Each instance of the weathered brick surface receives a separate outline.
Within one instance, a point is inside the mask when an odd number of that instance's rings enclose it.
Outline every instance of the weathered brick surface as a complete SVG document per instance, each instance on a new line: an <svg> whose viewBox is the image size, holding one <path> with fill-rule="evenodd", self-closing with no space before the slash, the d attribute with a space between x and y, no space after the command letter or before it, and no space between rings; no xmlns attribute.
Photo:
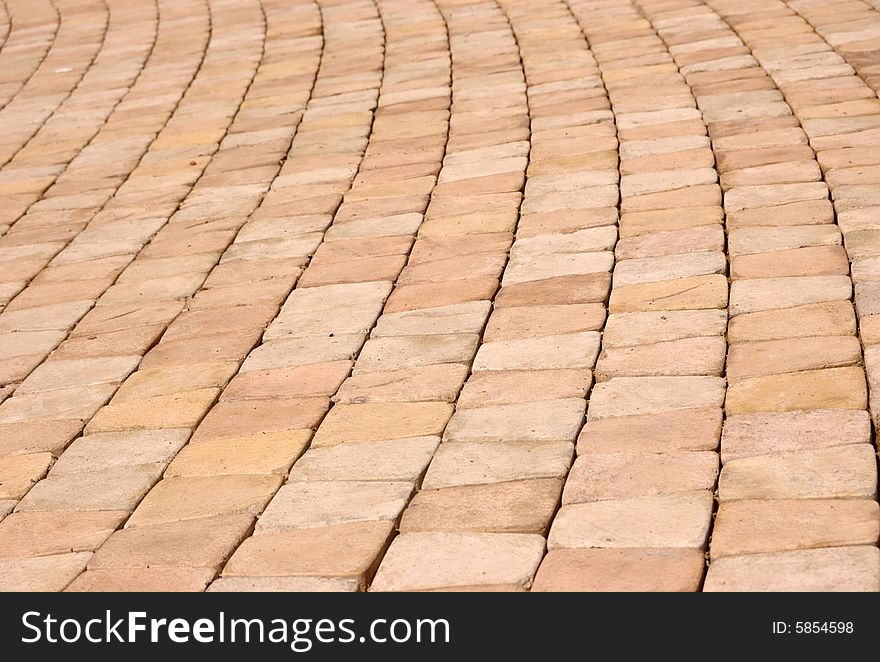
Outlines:
<svg viewBox="0 0 880 662"><path fill-rule="evenodd" d="M880 12L866 2L695 0L185 0L160 3L39 0L0 13L0 589L75 591L516 591L879 590L876 428L880 388L880 67Z"/></svg>

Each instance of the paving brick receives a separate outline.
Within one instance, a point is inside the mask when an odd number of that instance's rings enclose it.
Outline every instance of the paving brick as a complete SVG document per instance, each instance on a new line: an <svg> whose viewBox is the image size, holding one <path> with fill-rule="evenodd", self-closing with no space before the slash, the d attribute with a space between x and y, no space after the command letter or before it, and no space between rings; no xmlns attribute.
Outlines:
<svg viewBox="0 0 880 662"><path fill-rule="evenodd" d="M724 231L722 226L718 224L713 224L678 230L670 230L653 232L623 239L616 244L615 253L617 260L623 260L645 258L702 251L723 251L725 242Z"/></svg>
<svg viewBox="0 0 880 662"><path fill-rule="evenodd" d="M684 451L705 451L717 449L721 435L723 413L719 407L706 407L664 412L588 420L583 428L578 441L578 453L651 452L660 453Z"/></svg>
<svg viewBox="0 0 880 662"><path fill-rule="evenodd" d="M256 530L257 534L296 529L309 529L358 522L381 521L396 521L413 491L413 484L403 482L332 481L300 481L291 483L281 488L259 519Z"/></svg>
<svg viewBox="0 0 880 662"><path fill-rule="evenodd" d="M37 511L92 511L133 510L159 477L164 467L158 464L135 465L82 473L77 473L47 478L34 485L20 503L17 510L22 512Z"/></svg>
<svg viewBox="0 0 880 662"><path fill-rule="evenodd" d="M601 330L606 316L604 305L596 304L570 304L553 306L523 306L496 310L490 319L483 337L484 343L559 335Z"/></svg>
<svg viewBox="0 0 880 662"><path fill-rule="evenodd" d="M0 558L22 558L91 551L99 547L119 526L128 515L126 511L83 512L70 511L66 512L18 512L5 517L0 524Z"/></svg>
<svg viewBox="0 0 880 662"><path fill-rule="evenodd" d="M757 341L820 336L833 336L856 335L856 316L850 301L836 301L827 303L811 304L778 310L771 310L740 315L731 319L728 334L731 342Z"/></svg>
<svg viewBox="0 0 880 662"><path fill-rule="evenodd" d="M541 592L645 592L694 592L700 589L705 563L703 553L698 550L676 549L610 549L559 549L550 551L539 568L532 591Z"/></svg>
<svg viewBox="0 0 880 662"><path fill-rule="evenodd" d="M127 528L115 532L96 553L89 563L89 570L99 570L162 567L203 568L218 569L227 559L235 547L250 533L254 518L250 515L231 515Z"/></svg>
<svg viewBox="0 0 880 662"><path fill-rule="evenodd" d="M867 396L864 372L860 367L848 367L819 370L751 378L732 383L727 393L726 406L729 413L750 413L766 411L785 411L840 408L845 409L865 409L867 402Z"/></svg>
<svg viewBox="0 0 880 662"><path fill-rule="evenodd" d="M574 441L582 425L585 403L580 399L567 399L470 409L456 412L449 421L443 438L449 442L463 442L490 441L494 442L511 441L544 442Z"/></svg>
<svg viewBox="0 0 880 662"><path fill-rule="evenodd" d="M210 440L185 446L177 454L165 472L165 477L186 476L262 475L284 475L307 446L312 436L311 430L291 430L278 432L258 433L245 436Z"/></svg>
<svg viewBox="0 0 880 662"><path fill-rule="evenodd" d="M474 373L467 381L456 404L457 410L514 404L524 402L584 398L592 383L591 373L587 370L567 369L569 370L534 370L488 371Z"/></svg>
<svg viewBox="0 0 880 662"><path fill-rule="evenodd" d="M876 458L871 445L857 444L822 449L783 453L770 456L756 456L728 461L723 467L719 481L719 498L722 502L743 499L836 499L857 498L872 499L876 497Z"/></svg>
<svg viewBox="0 0 880 662"><path fill-rule="evenodd" d="M456 333L461 334L480 333L489 315L491 304L487 301L474 301L470 302L384 315L379 318L371 334L373 338L389 336L438 335Z"/></svg>
<svg viewBox="0 0 880 662"><path fill-rule="evenodd" d="M314 364L352 360L360 349L364 341L364 336L360 334L345 334L332 336L270 340L250 353L241 368L240 373L304 366Z"/></svg>
<svg viewBox="0 0 880 662"><path fill-rule="evenodd" d="M736 281L731 285L730 300L730 315L734 316L742 314L777 309L792 308L809 304L848 300L852 295L852 283L848 276L814 276L744 280Z"/></svg>
<svg viewBox="0 0 880 662"><path fill-rule="evenodd" d="M658 495L611 501L604 501L563 506L553 523L548 541L549 549L609 547L622 548L640 547L701 549L706 542L711 522L713 499L711 491L699 491L665 495Z"/></svg>
<svg viewBox="0 0 880 662"><path fill-rule="evenodd" d="M703 251L691 253L634 259L622 260L615 265L613 278L614 288L665 281L677 278L689 278L712 274L721 274L726 272L727 262L725 255L720 252Z"/></svg>
<svg viewBox="0 0 880 662"><path fill-rule="evenodd" d="M823 246L764 253L738 257L731 260L731 274L734 279L754 279L775 277L846 275L849 271L849 261L846 251L840 246Z"/></svg>
<svg viewBox="0 0 880 662"><path fill-rule="evenodd" d="M224 515L258 514L283 482L281 476L265 475L226 475L222 476L200 476L167 478L159 482L143 499L126 523L126 528Z"/></svg>
<svg viewBox="0 0 880 662"><path fill-rule="evenodd" d="M0 455L13 455L27 453L49 452L57 456L82 429L82 422L78 420L57 420L53 421L28 421L6 424L0 424Z"/></svg>
<svg viewBox="0 0 880 662"><path fill-rule="evenodd" d="M114 402L101 409L91 420L86 429L87 433L109 432L166 428L193 428L199 422L215 400L220 391L216 387L182 392L177 394L127 401L118 403Z"/></svg>
<svg viewBox="0 0 880 662"><path fill-rule="evenodd" d="M437 531L454 532L534 533L545 535L558 504L563 481L556 479L534 479L492 484L454 487L436 490L421 491L414 497L404 513L400 525L401 532Z"/></svg>
<svg viewBox="0 0 880 662"><path fill-rule="evenodd" d="M332 408L323 421L312 442L312 446L316 448L346 443L356 443L406 438L421 436L440 436L452 414L452 406L445 403L378 403L355 405L338 405Z"/></svg>
<svg viewBox="0 0 880 662"><path fill-rule="evenodd" d="M223 577L291 576L343 578L357 580L361 586L371 577L392 533L393 523L388 521L354 523L310 529L293 530L256 535L247 539L237 550L224 569Z"/></svg>
<svg viewBox="0 0 880 662"><path fill-rule="evenodd" d="M70 592L203 592L215 575L213 569L201 568L155 567L145 568L106 569L88 570L76 578L65 590Z"/></svg>
<svg viewBox="0 0 880 662"><path fill-rule="evenodd" d="M19 499L25 495L35 483L45 476L53 462L53 456L49 453L36 453L34 454L23 454L4 457L0 457L0 498L7 499Z"/></svg>
<svg viewBox="0 0 880 662"><path fill-rule="evenodd" d="M704 590L708 592L736 591L789 592L875 592L880 590L880 572L878 566L880 551L875 547L843 547L758 554L721 559L711 564L706 579Z"/></svg>
<svg viewBox="0 0 880 662"><path fill-rule="evenodd" d="M728 286L726 277L718 274L698 276L643 284L627 285L615 288L612 293L608 309L613 312L639 312L657 310L721 309L727 307L728 297Z"/></svg>
<svg viewBox="0 0 880 662"><path fill-rule="evenodd" d="M25 394L7 400L0 405L0 421L6 423L41 419L50 420L78 418L87 419L94 415L110 398L115 390L115 384L100 384L85 387L65 388L45 392Z"/></svg>
<svg viewBox="0 0 880 662"><path fill-rule="evenodd" d="M596 381L605 381L614 377L698 375L721 376L724 370L726 343L720 336L709 338L691 338L647 345L606 349L600 356L596 368Z"/></svg>
<svg viewBox="0 0 880 662"><path fill-rule="evenodd" d="M295 464L290 474L290 481L367 480L416 483L425 471L440 441L439 437L419 437L386 441L364 442L356 444L343 444L321 448L311 448Z"/></svg>
<svg viewBox="0 0 880 662"><path fill-rule="evenodd" d="M565 442L521 442L498 442L456 443L442 444L430 466L422 484L424 490L458 486L488 484L538 478L555 478L567 475L572 460L573 446Z"/></svg>
<svg viewBox="0 0 880 662"><path fill-rule="evenodd" d="M180 9L173 40L155 39L155 9L146 4L107 19L105 6L44 15L50 3L15 3L13 36L29 48L5 50L0 152L0 235L0 517L0 572L12 588L63 590L361 591L378 590L555 590L700 590L705 566L703 544L714 540L707 589L877 588L876 458L871 444L880 351L880 182L875 19L865 4L689 8L651 3L576 3L561 13L552 2L345 3L260 9L257 2ZM709 529L719 446L724 463L715 536ZM102 46L121 40L128 48L120 57L100 58ZM99 95L79 78L107 86ZM212 111L198 112L208 89Z"/></svg>
<svg viewBox="0 0 880 662"><path fill-rule="evenodd" d="M0 559L0 590L26 592L55 592L63 590L85 567L92 555L89 551L30 558Z"/></svg>
<svg viewBox="0 0 880 662"><path fill-rule="evenodd" d="M711 550L712 558L803 549L866 545L876 545L880 532L880 510L876 501L836 499L832 500L766 501L736 501L722 503L718 512L712 538Z"/></svg>
<svg viewBox="0 0 880 662"><path fill-rule="evenodd" d="M222 401L214 406L201 422L193 436L193 442L197 442L287 431L313 429L323 417L329 405L327 397L313 397L311 398L272 398Z"/></svg>
<svg viewBox="0 0 880 662"><path fill-rule="evenodd" d="M575 461L568 478L563 496L563 505L635 497L714 489L719 467L717 454L710 452L684 453L653 454L643 453L590 453L582 455Z"/></svg>
<svg viewBox="0 0 880 662"><path fill-rule="evenodd" d="M729 415L726 420L721 445L722 458L724 462L751 456L825 448L829 447L870 443L870 418L866 411L838 409L744 414Z"/></svg>
<svg viewBox="0 0 880 662"><path fill-rule="evenodd" d="M114 402L123 402L127 400L140 400L206 388L219 388L224 387L237 370L237 363L229 361L198 363L176 367L162 367L139 370L127 378L114 396Z"/></svg>
<svg viewBox="0 0 880 662"><path fill-rule="evenodd" d="M141 465L155 464L166 465L184 445L190 436L189 430L182 429L169 429L167 430L148 430L129 432L98 433L79 438L70 445L52 467L50 475L56 477L101 470Z"/></svg>
<svg viewBox="0 0 880 662"><path fill-rule="evenodd" d="M724 379L716 377L625 377L610 380L595 386L591 395L588 412L589 421L609 418L705 407L721 407L725 392Z"/></svg>
<svg viewBox="0 0 880 662"><path fill-rule="evenodd" d="M593 368L599 351L600 337L598 332L586 332L575 334L546 336L519 340L499 341L482 345L474 361L473 371L546 369L567 368Z"/></svg>
<svg viewBox="0 0 880 662"><path fill-rule="evenodd" d="M401 336L371 339L364 345L354 369L355 374L381 370L394 370L409 369L426 365L433 365L450 363L469 364L476 352L479 342L479 336L472 334L447 334L438 335Z"/></svg>
<svg viewBox="0 0 880 662"><path fill-rule="evenodd" d="M560 305L599 302L604 302L607 297L611 282L611 275L606 272L592 274L554 277L528 283L521 283L506 286L499 291L495 300L496 309L508 307L540 305Z"/></svg>
<svg viewBox="0 0 880 662"><path fill-rule="evenodd" d="M541 536L522 534L462 533L407 533L397 537L391 545L371 587L371 591L422 591L434 589L491 589L528 590L544 551L544 541Z"/></svg>
<svg viewBox="0 0 880 662"><path fill-rule="evenodd" d="M313 592L320 593L343 592L356 592L360 589L357 580L336 578L312 577L223 577L212 582L207 592L269 592L290 593Z"/></svg>
<svg viewBox="0 0 880 662"><path fill-rule="evenodd" d="M345 381L333 398L334 402L344 404L357 404L391 402L454 402L469 372L469 366L464 363L446 363L448 364L427 365L391 370L378 370L359 372Z"/></svg>
<svg viewBox="0 0 880 662"><path fill-rule="evenodd" d="M723 336L727 328L727 311L717 310L686 310L684 311L668 311L625 313L615 313L609 316L603 334L603 348L623 347L673 341L693 337Z"/></svg>

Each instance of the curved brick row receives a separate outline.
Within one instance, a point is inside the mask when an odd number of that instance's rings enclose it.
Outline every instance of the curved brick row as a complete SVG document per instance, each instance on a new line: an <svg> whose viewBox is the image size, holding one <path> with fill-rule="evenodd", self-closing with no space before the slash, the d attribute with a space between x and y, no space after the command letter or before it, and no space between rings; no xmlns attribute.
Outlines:
<svg viewBox="0 0 880 662"><path fill-rule="evenodd" d="M109 18L109 6L105 0L56 0L59 14L59 28L48 54L34 73L10 102L0 110L0 120L5 128L0 144L0 170L4 167L69 96L79 83L105 45Z"/></svg>
<svg viewBox="0 0 880 662"><path fill-rule="evenodd" d="M326 378L314 370L312 383L303 383L309 372L295 369L298 360L328 351L327 335L298 325L268 339L252 353L296 282L300 288L325 265L337 262L320 248L342 198L348 198L373 122L377 91L382 79L383 34L374 4L365 1L318 2L324 25L324 57L308 65L317 72L305 112L284 164L258 209L246 221L204 285L108 406L93 419L87 438L130 430L156 430L163 437L183 429L184 435L155 465L159 472L170 463L163 479L145 494L132 493L132 515L123 530L110 537L72 590L118 585L129 589L171 581L179 588L204 588L252 526L254 517L271 498L329 404L329 395L321 394L336 377L337 362ZM228 340L213 351L204 351L217 334L216 320L240 316ZM329 341L329 351L351 351L341 336ZM188 380L178 380L180 356L187 355ZM215 536L213 547L204 550L200 543L206 534ZM253 157L263 157L266 149L254 144ZM218 391L229 382L219 403L214 404ZM180 449L194 427L191 443ZM157 542L143 549L144 539Z"/></svg>
<svg viewBox="0 0 880 662"><path fill-rule="evenodd" d="M59 27L59 12L50 0L6 0L6 7L9 23L9 30L6 40L0 48L0 111L9 104L37 70L46 56L56 37Z"/></svg>
<svg viewBox="0 0 880 662"><path fill-rule="evenodd" d="M880 12L869 4L858 0L843 2L817 2L813 0L796 0L785 3L788 8L803 18L855 71L876 94L880 89ZM878 109L878 100L867 95L867 90L865 96L853 94L848 98L850 110L872 110L876 113Z"/></svg>
<svg viewBox="0 0 880 662"><path fill-rule="evenodd" d="M864 443L869 437L861 354L854 327L848 264L816 158L788 104L739 39L715 13L696 2L683 1L673 7L642 0L642 5L673 49L707 121L719 165L727 219L732 288L727 366L728 389L722 447L723 467L719 484L719 507L711 544L712 560L706 589L736 589L736 584L725 580L725 569L737 564L742 554L795 550L823 546L828 517L837 519L844 530L852 517L859 523L872 518L877 505L870 502L841 503L829 500L871 495L851 492L830 478L820 484L811 484L811 474L839 464L851 466L856 475L871 475L872 458L865 445L855 454L835 450L819 451L798 435L780 440L779 429L809 427L815 435L835 439L840 445ZM760 563L752 564L754 586L767 581L807 587L814 577L776 574L772 579L760 576ZM832 311L845 323L830 329L820 318ZM777 523L789 516L797 522L795 536ZM705 44L706 34L717 34L715 43ZM782 319L797 323L787 329ZM859 532L851 542L864 542Z"/></svg>
<svg viewBox="0 0 880 662"><path fill-rule="evenodd" d="M203 63L210 32L209 8L200 0L187 3L165 0L162 4L157 41L142 72L96 136L79 153L37 202L0 241L0 287L15 295L0 314L0 337L4 341L0 361L0 379L5 397L67 337L71 328L91 307L93 302L113 281L154 230L157 215L170 215L184 193L172 188L166 192L169 210L164 212L143 192L126 193L125 187L141 178L150 183L157 167L176 168L187 184L194 166L173 150L149 152L177 109ZM85 197L78 191L95 185ZM15 203L7 209L18 215Z"/></svg>
<svg viewBox="0 0 880 662"><path fill-rule="evenodd" d="M222 140L231 151L236 137L226 135L250 86L263 52L264 16L258 4L217 3L226 9L213 16L213 32L203 61L175 112L138 166L103 212L123 212L131 235L119 235L119 217L79 235L80 241L87 233L91 242L71 243L52 263L69 264L77 260L62 259L69 253L92 259L121 255L104 278L98 280L101 293L97 298L60 306L76 320L97 302L98 306L73 327L70 336L41 368L31 374L14 395L0 406L0 421L9 425L8 443L17 455L9 461L33 481L43 473L88 420L105 403L181 309L182 302L164 300L169 292L167 281L155 276L175 271L168 265L181 257L225 245L231 240L227 228L200 227L213 212L209 185L190 190L185 183L198 181L209 163L220 169L220 160L212 160ZM124 476L116 492L100 473L87 472L75 489L68 485L78 477L62 479L60 486L48 478L28 493L30 504L23 502L17 508L43 512L95 509L92 495L80 484L89 482L103 494L99 497L116 504L130 483ZM47 316L56 323L58 306L48 306L3 312L38 326ZM184 271L175 291L196 289L206 275ZM67 557L62 577L78 572L87 556L76 554ZM33 425L48 424L51 432L34 437ZM222 101L211 97L210 90L224 88L229 92ZM165 177L166 190L155 191L156 176ZM157 289L162 293L155 304L143 303ZM150 201L156 210L133 205ZM44 540L37 536L31 541L38 547ZM46 582L57 582L60 578L49 574ZM152 171L150 166L164 168L165 173ZM40 491L47 491L49 499L39 498ZM148 249L140 250L149 239Z"/></svg>
<svg viewBox="0 0 880 662"><path fill-rule="evenodd" d="M481 308L485 330L469 376L417 494L403 512L399 533L381 564L371 590L528 590L544 551L545 536L558 503L583 413L603 323L617 216L617 178L614 131L606 97L593 60L574 21L560 2L499 2L513 35L525 75L526 93L507 94L509 107L519 108L530 129L530 141L493 146L479 164L457 165L464 156L451 150L440 180L472 171L472 187L482 180L521 187L520 166L526 176L516 233L493 306ZM477 177L507 170L510 174Z"/></svg>
<svg viewBox="0 0 880 662"><path fill-rule="evenodd" d="M811 182L791 176L797 168L789 166L785 185L745 188L735 202L740 207L825 199L829 188L838 221L825 211L817 220L826 241L806 241L793 229L779 235L789 248L838 244L841 231L851 267L835 264L841 258L800 258L790 263L805 280L769 280L739 289L742 313L798 306L796 320L788 309L778 319L761 311L762 322L770 322L770 340L791 339L763 346L781 355L771 362L757 343L739 348L740 367L747 368L738 392L728 394L728 414L746 414L727 423L721 453L731 459L721 476L718 555L753 552L750 556L720 559L709 566L708 590L880 590L880 562L877 544L877 463L866 409L869 405L864 372L872 393L871 409L876 421L872 328L867 311L871 299L874 249L871 229L854 227L849 218L871 213L871 168L828 167L829 150L860 141L880 119L876 107L859 105L867 86L837 54L800 18L780 2L764 3L757 15L753 6L712 1L710 22L723 18L778 86L823 169L822 182ZM865 349L864 361L853 338L857 329ZM855 282L856 326L850 302ZM799 44L781 49L779 37ZM763 448L774 456L749 457ZM790 512L790 529L778 524ZM743 545L743 525L751 542ZM762 536L754 536L754 527L761 527Z"/></svg>
<svg viewBox="0 0 880 662"><path fill-rule="evenodd" d="M441 429L446 420L431 421L449 405L429 402L432 388L443 392L445 379L435 386L427 380L419 387L417 367L408 385L425 400L391 407L381 395L395 392L395 372L376 382L379 389L373 399L366 390L353 400L345 398L347 386L360 378L359 368L374 352L368 334L410 276L407 259L421 249L415 235L423 225L431 196L441 189L436 184L449 133L450 77L449 40L443 19L432 2L381 1L376 4L385 32L384 70L370 142L349 192L345 196L322 243L277 319L267 329L262 346L253 352L230 387L233 397L243 397L250 389L269 396L275 383L290 384L295 394L314 394L327 415L300 433L297 451L279 472L290 477L268 504L252 536L242 542L210 590L356 590L368 579L389 536L401 501L412 491L413 471L405 442L392 442L394 432L386 429L400 415L399 429L428 426ZM304 476L300 469L330 451L339 461ZM370 470L397 466L400 479L386 486ZM416 440L417 460L431 440ZM343 426L349 434L331 433L333 427ZM449 342L446 356L461 350ZM364 449L372 452L373 461L359 454ZM360 465L364 472L351 472Z"/></svg>
<svg viewBox="0 0 880 662"><path fill-rule="evenodd" d="M712 495L718 468L717 448L723 404L727 288L722 209L717 174L704 122L681 72L653 27L632 4L621 2L568 2L594 52L608 91L620 141L621 215L608 318L587 411L587 422L578 441L578 458L567 481L562 506L549 533L549 553L538 574L536 588L544 590L694 590L701 584L704 551L713 507Z"/></svg>
<svg viewBox="0 0 880 662"><path fill-rule="evenodd" d="M35 203L43 197L47 189L65 174L66 167L95 137L144 70L144 64L155 46L158 26L158 5L134 0L117 0L109 4L110 13L108 27L101 49L93 63L68 97L27 142L10 159L0 174L0 192L3 202L2 220L4 233ZM98 188L95 183L76 182L72 184L68 181L67 192L81 193ZM64 195L65 188L53 190L56 195ZM36 234L39 239L49 239L43 235ZM11 299L11 292L5 295Z"/></svg>

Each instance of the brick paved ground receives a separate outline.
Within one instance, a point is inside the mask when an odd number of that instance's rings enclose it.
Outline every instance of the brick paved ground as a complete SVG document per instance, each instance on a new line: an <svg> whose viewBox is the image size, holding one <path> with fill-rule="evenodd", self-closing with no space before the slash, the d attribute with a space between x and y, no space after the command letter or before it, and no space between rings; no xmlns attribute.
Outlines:
<svg viewBox="0 0 880 662"><path fill-rule="evenodd" d="M880 402L880 1L863 0L1 0L0 22L0 590L516 590L880 590L876 453L871 430Z"/></svg>

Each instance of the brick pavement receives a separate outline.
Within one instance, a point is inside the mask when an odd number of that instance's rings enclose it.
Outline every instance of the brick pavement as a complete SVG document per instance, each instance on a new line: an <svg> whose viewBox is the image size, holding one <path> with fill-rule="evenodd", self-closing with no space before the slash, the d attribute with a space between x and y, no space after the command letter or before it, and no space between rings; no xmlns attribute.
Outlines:
<svg viewBox="0 0 880 662"><path fill-rule="evenodd" d="M3 0L0 14L0 590L352 591L643 591L880 590L880 516L875 439L880 371L880 6L854 0Z"/></svg>

